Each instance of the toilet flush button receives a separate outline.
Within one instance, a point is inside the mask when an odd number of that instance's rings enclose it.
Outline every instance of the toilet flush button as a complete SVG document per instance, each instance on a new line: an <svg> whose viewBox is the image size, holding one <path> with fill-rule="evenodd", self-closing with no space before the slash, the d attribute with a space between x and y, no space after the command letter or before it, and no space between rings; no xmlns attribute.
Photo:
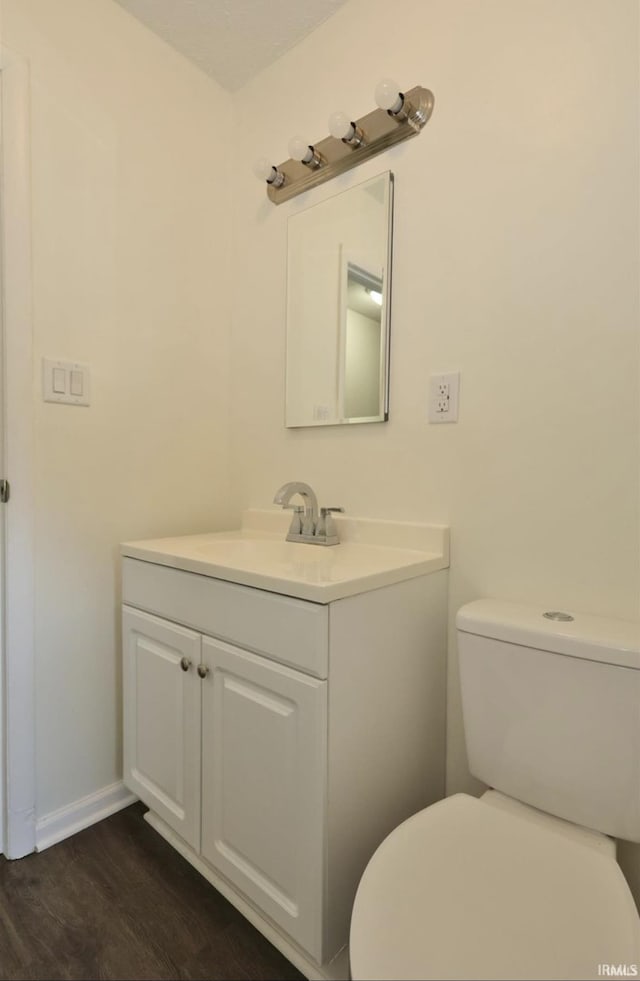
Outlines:
<svg viewBox="0 0 640 981"><path fill-rule="evenodd" d="M548 611L543 614L544 617L550 620L557 621L568 622L574 620L573 616L567 613L559 611Z"/></svg>

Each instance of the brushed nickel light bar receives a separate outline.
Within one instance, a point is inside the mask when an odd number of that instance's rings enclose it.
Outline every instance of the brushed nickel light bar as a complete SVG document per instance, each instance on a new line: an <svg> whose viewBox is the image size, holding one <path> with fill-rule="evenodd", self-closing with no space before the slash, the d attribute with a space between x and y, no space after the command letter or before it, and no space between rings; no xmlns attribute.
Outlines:
<svg viewBox="0 0 640 981"><path fill-rule="evenodd" d="M375 98L378 108L354 121L344 112L333 113L329 119L330 136L312 144L300 136L294 136L289 143L290 159L276 166L264 157L256 162L253 169L256 176L266 182L268 198L275 204L279 204L348 170L392 146L420 133L432 114L434 103L433 93L420 85L403 93L392 79L383 79L375 89Z"/></svg>

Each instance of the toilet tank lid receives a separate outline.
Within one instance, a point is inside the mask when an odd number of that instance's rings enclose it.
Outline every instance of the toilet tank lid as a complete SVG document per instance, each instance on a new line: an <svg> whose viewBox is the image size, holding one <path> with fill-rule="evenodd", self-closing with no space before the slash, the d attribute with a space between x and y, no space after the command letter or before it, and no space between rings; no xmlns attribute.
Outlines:
<svg viewBox="0 0 640 981"><path fill-rule="evenodd" d="M483 599L468 603L459 609L456 619L457 629L462 632L565 655L640 670L640 623L606 618L568 611L573 619L567 620L545 617L545 613L558 611L490 599Z"/></svg>

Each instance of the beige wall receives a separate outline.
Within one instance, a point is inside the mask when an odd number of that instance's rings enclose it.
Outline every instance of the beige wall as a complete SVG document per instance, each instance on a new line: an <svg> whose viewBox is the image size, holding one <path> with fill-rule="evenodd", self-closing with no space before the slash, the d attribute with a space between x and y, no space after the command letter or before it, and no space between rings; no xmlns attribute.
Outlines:
<svg viewBox="0 0 640 981"><path fill-rule="evenodd" d="M201 530L226 522L228 502L228 339L229 305L227 250L230 221L229 198L218 191L228 178L229 147L218 135L226 130L230 107L228 96L109 0L2 0L2 43L29 59L31 69L33 218L34 384L37 489L36 534L37 818L121 778L119 632L117 542L127 539ZM41 356L87 361L92 371L92 405L85 409L41 402Z"/></svg>
<svg viewBox="0 0 640 981"><path fill-rule="evenodd" d="M398 0L391 8L380 0L352 0L335 16L236 95L236 210L234 222L238 276L233 312L233 387L231 443L237 505L264 505L284 479L309 480L324 502L343 505L353 514L451 523L452 533L450 620L461 603L481 595L635 619L639 613L638 372L638 4L633 0ZM389 167L396 175L390 422L384 425L293 431L282 429L287 216ZM303 131L311 141L326 136L329 112L340 107L358 117L372 109L375 82L389 73L403 86L426 85L435 91L435 113L423 134L342 178L276 208L270 204L250 171L251 159L263 152L275 162L285 159L288 136ZM448 791L479 789L467 771L459 703L455 634L452 628L450 654ZM460 421L456 426L429 426L426 421L428 374L461 370Z"/></svg>

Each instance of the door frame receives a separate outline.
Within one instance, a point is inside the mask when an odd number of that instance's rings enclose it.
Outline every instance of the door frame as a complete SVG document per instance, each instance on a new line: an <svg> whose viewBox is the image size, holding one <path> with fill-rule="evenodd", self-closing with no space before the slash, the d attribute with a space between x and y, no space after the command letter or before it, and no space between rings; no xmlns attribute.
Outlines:
<svg viewBox="0 0 640 981"><path fill-rule="evenodd" d="M4 821L2 851L8 859L21 857L35 850L35 643L34 562L35 484L34 393L31 258L30 82L28 62L0 44L0 69L2 81L2 172L1 217L3 273L3 370L4 476L10 481L11 499L4 507L4 601L2 721L2 769Z"/></svg>

